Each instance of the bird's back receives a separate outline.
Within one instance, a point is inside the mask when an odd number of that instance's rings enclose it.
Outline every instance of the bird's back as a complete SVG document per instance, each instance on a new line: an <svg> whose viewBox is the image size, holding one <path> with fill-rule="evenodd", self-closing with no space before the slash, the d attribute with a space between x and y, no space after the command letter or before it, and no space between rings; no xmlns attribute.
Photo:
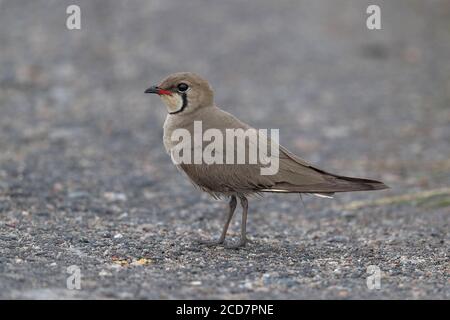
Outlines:
<svg viewBox="0 0 450 320"><path fill-rule="evenodd" d="M272 175L262 175L261 169L268 166L262 163L258 157L256 164L243 163L226 164L227 152L233 152L232 158L237 160L237 152L241 151L235 143L231 150L227 148L228 141L223 142L223 163L205 164L181 163L176 166L184 171L191 181L197 186L216 197L221 195L240 194L248 195L253 193L268 192L323 193L329 194L337 192L382 189L386 187L380 182L372 180L346 177L334 175L312 166L302 159L294 155L265 136L258 135L258 139L268 139L268 144L275 144L279 149L279 164L277 172ZM206 107L198 110L188 118L175 115L168 115L164 127L164 144L169 154L179 142L170 140L175 129L186 129L193 137L194 127L194 122L201 123L203 133L209 129L218 129L226 141L226 129L238 129L247 130L253 128L226 112L216 107ZM250 138L246 140L245 148L246 160L248 160ZM201 145L202 151L211 141L203 141ZM259 150L259 143L255 147L259 154L267 150ZM191 143L191 153L194 154L194 143Z"/></svg>

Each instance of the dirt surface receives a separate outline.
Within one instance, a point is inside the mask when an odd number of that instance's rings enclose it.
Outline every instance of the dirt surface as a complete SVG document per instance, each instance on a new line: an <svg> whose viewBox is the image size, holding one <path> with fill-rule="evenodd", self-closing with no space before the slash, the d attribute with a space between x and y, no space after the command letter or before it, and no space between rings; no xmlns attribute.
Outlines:
<svg viewBox="0 0 450 320"><path fill-rule="evenodd" d="M66 8L73 1L6 1L0 3L0 298L89 299L115 298L164 299L180 298L289 299L335 298L342 299L379 298L383 299L450 298L449 233L450 207L450 9L449 1L381 1L382 30L370 31L365 26L367 1L146 1L77 1L82 11L81 30L66 30ZM252 243L242 251L199 246L195 239L219 236L227 201L216 201L196 190L172 164L161 143L165 110L158 98L145 95L143 90L175 71L195 71L207 78L216 90L216 104L258 128L280 128L281 143L300 156L330 172L379 179L392 187L386 191L344 194L330 200L305 197L305 208L297 195L271 195L250 201L248 232ZM81 271L81 290L66 289L67 267L75 264ZM370 264L381 269L381 289L369 290L366 283ZM240 219L233 220L228 241L238 240Z"/></svg>

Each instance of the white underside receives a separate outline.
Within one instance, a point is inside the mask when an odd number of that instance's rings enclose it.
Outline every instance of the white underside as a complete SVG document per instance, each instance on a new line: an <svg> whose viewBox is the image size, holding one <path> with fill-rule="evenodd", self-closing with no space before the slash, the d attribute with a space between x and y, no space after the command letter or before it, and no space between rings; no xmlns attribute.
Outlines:
<svg viewBox="0 0 450 320"><path fill-rule="evenodd" d="M333 199L333 196L326 195L322 194L315 193L312 195L314 195L321 198Z"/></svg>
<svg viewBox="0 0 450 320"><path fill-rule="evenodd" d="M288 193L292 193L292 191L280 189L262 189L259 191L264 192L273 192ZM328 195L317 193L312 193L312 195L322 198L333 199L333 197Z"/></svg>

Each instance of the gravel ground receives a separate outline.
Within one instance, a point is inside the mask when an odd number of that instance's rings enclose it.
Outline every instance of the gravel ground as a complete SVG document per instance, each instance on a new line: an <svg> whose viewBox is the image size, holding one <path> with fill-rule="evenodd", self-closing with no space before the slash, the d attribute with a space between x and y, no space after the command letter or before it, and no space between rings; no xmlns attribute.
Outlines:
<svg viewBox="0 0 450 320"><path fill-rule="evenodd" d="M382 11L382 31L369 31L365 26L367 1L200 1L76 1L82 9L82 29L70 31L65 28L66 8L73 1L0 1L0 298L90 299L117 298L161 299L184 298L284 299L313 298L450 299L449 231L450 201L450 8L449 1L378 1ZM342 194L331 200L305 198L305 208L297 195L282 196L272 195L250 201L248 233L252 243L242 251L198 246L195 239L219 236L227 202L216 201L196 190L172 165L162 143L163 107L159 99L142 94L146 88L175 71L196 71L212 82L218 104L245 121L262 128L281 128L281 143L304 158L334 173L382 179L392 188L383 192ZM66 289L67 268L71 265L81 267L81 290ZM369 290L366 283L368 265L378 266L382 272L380 290ZM229 238L236 240L239 234L239 218L231 226Z"/></svg>

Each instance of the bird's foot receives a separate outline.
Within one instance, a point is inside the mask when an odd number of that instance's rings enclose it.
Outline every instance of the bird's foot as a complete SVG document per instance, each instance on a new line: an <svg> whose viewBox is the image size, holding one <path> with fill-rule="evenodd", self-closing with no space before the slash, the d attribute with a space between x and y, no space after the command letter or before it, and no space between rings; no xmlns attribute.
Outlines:
<svg viewBox="0 0 450 320"><path fill-rule="evenodd" d="M240 239L238 242L228 245L225 246L226 249L238 249L243 248L245 247L247 243L247 239Z"/></svg>
<svg viewBox="0 0 450 320"><path fill-rule="evenodd" d="M223 245L224 241L223 239L213 240L206 240L201 239L197 240L197 243L203 245L212 247L214 246L218 246Z"/></svg>

